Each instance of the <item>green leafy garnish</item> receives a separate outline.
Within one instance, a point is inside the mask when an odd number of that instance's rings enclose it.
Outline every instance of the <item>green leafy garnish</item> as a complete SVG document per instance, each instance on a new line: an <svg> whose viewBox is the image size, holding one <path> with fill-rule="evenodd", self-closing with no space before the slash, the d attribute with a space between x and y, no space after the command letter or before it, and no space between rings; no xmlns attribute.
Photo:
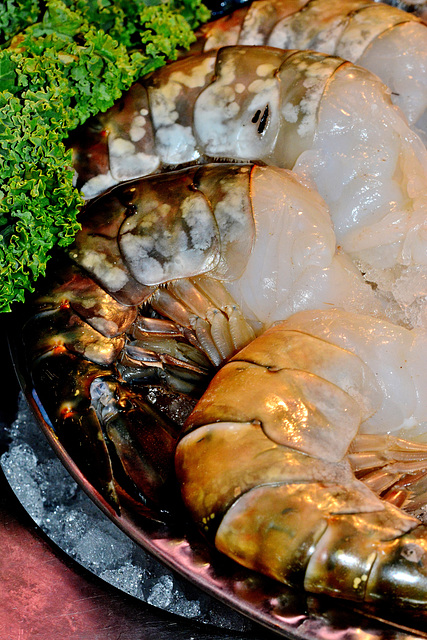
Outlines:
<svg viewBox="0 0 427 640"><path fill-rule="evenodd" d="M33 23L37 20L40 13L39 0L7 0L0 5L0 42L4 43L17 33L22 30L28 25Z"/></svg>
<svg viewBox="0 0 427 640"><path fill-rule="evenodd" d="M44 274L51 250L56 245L65 247L70 244L79 227L77 215L83 199L74 187L71 151L66 150L64 142L70 132L89 117L110 107L137 78L176 57L178 48L189 46L194 39L192 28L209 17L207 9L197 0L171 0L159 3L137 0L50 0L44 2L31 0L8 0L4 8L0 8L0 106L0 311L9 311L13 302L22 301L39 275Z"/></svg>

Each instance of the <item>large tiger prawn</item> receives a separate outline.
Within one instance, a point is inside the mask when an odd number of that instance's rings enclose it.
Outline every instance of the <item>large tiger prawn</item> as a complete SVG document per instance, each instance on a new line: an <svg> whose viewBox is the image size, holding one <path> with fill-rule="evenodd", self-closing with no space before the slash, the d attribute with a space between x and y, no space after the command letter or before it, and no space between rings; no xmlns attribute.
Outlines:
<svg viewBox="0 0 427 640"><path fill-rule="evenodd" d="M237 354L219 372L187 421L188 432L178 445L176 463L184 500L200 527L219 549L245 566L260 571L291 586L304 586L305 590L369 602L387 601L425 607L427 600L427 526L397 508L395 504L425 504L427 445L396 438L388 433L405 425L425 425L426 417L423 387L427 343L425 333L418 335L378 319L336 310L330 311L305 311L268 330ZM400 403L395 388L406 388ZM421 489L411 482L418 472Z"/></svg>
<svg viewBox="0 0 427 640"><path fill-rule="evenodd" d="M427 584L426 529L417 519L397 510L396 504L418 514L425 509L427 450L425 432L427 409L423 389L427 342L425 330L410 331L374 317L343 311L307 311L292 315L280 308L281 292L275 291L276 315L272 317L263 304L263 327L283 316L289 320L270 329L237 354L221 369L187 421L188 433L178 445L176 463L184 499L198 525L214 540L218 548L243 564L292 585L303 583L306 590L359 600L374 601L389 599L409 605L425 605ZM257 213L257 236L265 252L261 222ZM265 201L273 199L271 181L265 191ZM323 276L317 269L315 281L318 287ZM357 544L363 531L367 544ZM239 466L231 464L239 450ZM343 298L338 306L349 305ZM295 301L289 290L287 298Z"/></svg>

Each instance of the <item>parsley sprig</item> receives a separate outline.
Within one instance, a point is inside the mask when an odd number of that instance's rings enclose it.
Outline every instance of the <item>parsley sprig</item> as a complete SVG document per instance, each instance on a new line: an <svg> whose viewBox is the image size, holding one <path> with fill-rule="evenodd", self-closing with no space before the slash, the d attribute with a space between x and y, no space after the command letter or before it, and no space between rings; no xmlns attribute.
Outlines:
<svg viewBox="0 0 427 640"><path fill-rule="evenodd" d="M194 39L192 29L209 16L208 12L199 0L171 0L159 3L136 0L8 0L5 11L0 9L0 198L0 311L10 311L12 303L22 301L39 275L44 274L51 250L56 245L64 247L70 244L79 227L77 215L83 199L74 187L71 151L65 149L64 142L71 130L96 113L107 110L137 78L176 57L177 48L189 46Z"/></svg>

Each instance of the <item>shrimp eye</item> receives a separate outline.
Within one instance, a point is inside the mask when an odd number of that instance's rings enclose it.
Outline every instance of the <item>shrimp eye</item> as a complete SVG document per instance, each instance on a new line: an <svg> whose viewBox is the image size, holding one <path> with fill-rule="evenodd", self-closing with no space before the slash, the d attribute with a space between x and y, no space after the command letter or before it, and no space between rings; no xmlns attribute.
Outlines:
<svg viewBox="0 0 427 640"><path fill-rule="evenodd" d="M257 124L257 130L259 135L262 135L265 131L268 125L269 115L269 105L267 104L262 112L259 108L255 113L251 120L253 124Z"/></svg>

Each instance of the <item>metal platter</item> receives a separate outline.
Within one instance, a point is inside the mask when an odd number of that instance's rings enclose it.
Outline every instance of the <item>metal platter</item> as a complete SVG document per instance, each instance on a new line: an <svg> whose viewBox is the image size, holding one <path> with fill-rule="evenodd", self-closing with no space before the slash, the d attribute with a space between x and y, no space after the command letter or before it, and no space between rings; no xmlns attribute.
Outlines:
<svg viewBox="0 0 427 640"><path fill-rule="evenodd" d="M18 330L12 343L13 359L25 397L35 417L38 427L42 430L53 451L77 483L99 509L103 519L108 519L124 533L130 543L146 552L168 571L181 577L183 586L188 582L190 590L195 588L207 594L208 601L199 606L198 612L205 611L200 620L239 632L252 629L251 621L263 625L280 636L296 640L372 640L417 640L427 637L427 616L425 612L420 613L384 611L325 597L316 597L301 591L292 590L260 575L240 567L211 548L195 530L183 513L175 514L173 519L165 519L160 512L157 517L149 518L125 509L119 517L88 482L54 436L23 364ZM174 612L188 617L189 607L176 607ZM210 619L202 620L208 610Z"/></svg>

